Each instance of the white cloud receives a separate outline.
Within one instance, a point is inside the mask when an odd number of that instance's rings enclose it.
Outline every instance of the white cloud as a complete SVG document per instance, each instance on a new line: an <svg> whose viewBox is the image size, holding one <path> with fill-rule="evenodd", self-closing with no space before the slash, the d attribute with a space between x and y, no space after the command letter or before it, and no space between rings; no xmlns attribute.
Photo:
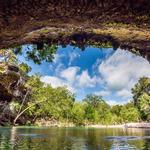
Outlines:
<svg viewBox="0 0 150 150"><path fill-rule="evenodd" d="M115 105L117 105L119 103L115 100L106 100L106 104L107 103L112 106Z"/></svg>
<svg viewBox="0 0 150 150"><path fill-rule="evenodd" d="M51 64L50 62L50 65L48 69L56 74L59 74L61 70L62 71L65 67L62 61L62 59L66 56L63 54L58 54L58 53L54 55L54 59L53 60Z"/></svg>
<svg viewBox="0 0 150 150"><path fill-rule="evenodd" d="M104 96L108 96L112 93L109 91L102 90L102 91L95 92L96 95Z"/></svg>
<svg viewBox="0 0 150 150"><path fill-rule="evenodd" d="M77 74L80 69L79 67L70 67L66 69L61 72L60 73L60 77L64 78L65 79L69 82L73 83L76 79Z"/></svg>
<svg viewBox="0 0 150 150"><path fill-rule="evenodd" d="M93 77L93 78L89 76L88 71L86 70L82 72L80 76L79 74L77 78L78 80L78 86L83 88L88 87L94 87L96 84L96 77Z"/></svg>
<svg viewBox="0 0 150 150"><path fill-rule="evenodd" d="M72 51L68 54L69 56L69 67L71 65L74 60L80 57L80 54L76 51Z"/></svg>
<svg viewBox="0 0 150 150"><path fill-rule="evenodd" d="M126 89L124 89L122 90L117 92L117 95L121 97L127 98L132 96L131 91Z"/></svg>
<svg viewBox="0 0 150 150"><path fill-rule="evenodd" d="M65 57L63 54L58 54L58 53L54 55L53 63L55 64L59 63L62 58Z"/></svg>
<svg viewBox="0 0 150 150"><path fill-rule="evenodd" d="M51 84L52 87L57 88L55 87L65 86L65 82L61 79L53 76L43 76L42 78L41 76L41 81L47 84Z"/></svg>
<svg viewBox="0 0 150 150"><path fill-rule="evenodd" d="M65 68L64 64L60 62L58 65L53 67L53 70L56 75L56 76L60 74L60 72L62 72Z"/></svg>
<svg viewBox="0 0 150 150"><path fill-rule="evenodd" d="M49 84L54 88L66 86L68 90L69 90L74 93L75 91L75 90L69 83L62 79L58 77L52 76L43 76L42 78L41 76L41 81L47 84Z"/></svg>
<svg viewBox="0 0 150 150"><path fill-rule="evenodd" d="M111 90L112 91L120 91L124 89L126 89L130 90L138 80L140 77L145 76L150 76L150 66L148 62L145 59L135 55L127 51L119 50L117 50L113 55L106 60L102 62L99 66L99 72L102 76L103 79L106 83L107 88Z"/></svg>
<svg viewBox="0 0 150 150"><path fill-rule="evenodd" d="M80 68L76 66L75 67L71 67L67 68L64 70L59 72L59 75L53 76L45 76L41 77L41 81L47 84L51 84L51 86L55 88L58 87L63 86L67 86L69 90L73 91L71 92L76 92L80 89L79 88L85 89L83 88L94 87L96 83L96 77L90 77L90 75L89 75L87 70L84 71L79 74Z"/></svg>

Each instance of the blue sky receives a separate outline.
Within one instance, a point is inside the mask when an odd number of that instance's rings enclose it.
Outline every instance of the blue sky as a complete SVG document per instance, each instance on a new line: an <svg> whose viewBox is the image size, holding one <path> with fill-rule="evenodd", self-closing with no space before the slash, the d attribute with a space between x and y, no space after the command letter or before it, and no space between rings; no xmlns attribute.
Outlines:
<svg viewBox="0 0 150 150"><path fill-rule="evenodd" d="M131 89L140 77L146 76L150 77L150 65L147 60L141 57L135 55L130 52L123 50L119 49L115 51L111 48L107 49L99 48L87 47L85 51L81 51L79 48L75 48L71 46L67 46L65 49L60 46L59 45L57 53L52 63L48 63L44 62L40 65L36 65L31 61L27 61L24 56L19 56L20 61L25 62L32 67L32 71L30 74L40 73L42 76L40 80L48 84L50 84L54 87L65 86L72 92L76 94L76 100L80 101L88 94L95 94L100 95L110 104L120 104L128 102L132 99ZM26 46L23 48L26 49Z"/></svg>

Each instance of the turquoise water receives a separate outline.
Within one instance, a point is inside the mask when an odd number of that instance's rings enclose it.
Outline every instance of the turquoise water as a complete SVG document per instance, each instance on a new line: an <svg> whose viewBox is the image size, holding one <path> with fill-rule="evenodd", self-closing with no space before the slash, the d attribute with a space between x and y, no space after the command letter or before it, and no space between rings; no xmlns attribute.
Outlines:
<svg viewBox="0 0 150 150"><path fill-rule="evenodd" d="M146 129L101 129L89 128L89 129L81 127L77 128L46 128L24 127L20 127L16 128L14 127L12 128L0 128L0 150L150 150L150 130Z"/></svg>

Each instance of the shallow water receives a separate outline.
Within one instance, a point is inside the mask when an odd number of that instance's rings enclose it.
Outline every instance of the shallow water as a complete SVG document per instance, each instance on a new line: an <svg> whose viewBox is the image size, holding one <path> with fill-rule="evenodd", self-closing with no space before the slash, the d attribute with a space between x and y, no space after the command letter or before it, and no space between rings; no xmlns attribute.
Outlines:
<svg viewBox="0 0 150 150"><path fill-rule="evenodd" d="M0 128L0 149L5 150L29 150L83 150L150 150L150 130L146 129L105 129L85 128L81 127L77 128L46 128L24 127L14 127L12 128Z"/></svg>

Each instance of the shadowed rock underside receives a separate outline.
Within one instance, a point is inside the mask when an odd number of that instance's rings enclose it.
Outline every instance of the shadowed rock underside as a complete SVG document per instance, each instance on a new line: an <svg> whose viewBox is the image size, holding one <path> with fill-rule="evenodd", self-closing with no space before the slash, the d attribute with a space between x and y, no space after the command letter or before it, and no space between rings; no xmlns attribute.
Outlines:
<svg viewBox="0 0 150 150"><path fill-rule="evenodd" d="M149 0L82 0L77 1L75 0L26 0L19 1L17 0L0 0L0 48L5 48L18 45L30 43L39 43L44 42L58 44L73 44L85 45L92 44L96 45L103 42L105 43L109 43L116 48L117 47L127 48L132 50L135 49L141 53L148 53L145 55L149 55L150 43L150 5Z"/></svg>

